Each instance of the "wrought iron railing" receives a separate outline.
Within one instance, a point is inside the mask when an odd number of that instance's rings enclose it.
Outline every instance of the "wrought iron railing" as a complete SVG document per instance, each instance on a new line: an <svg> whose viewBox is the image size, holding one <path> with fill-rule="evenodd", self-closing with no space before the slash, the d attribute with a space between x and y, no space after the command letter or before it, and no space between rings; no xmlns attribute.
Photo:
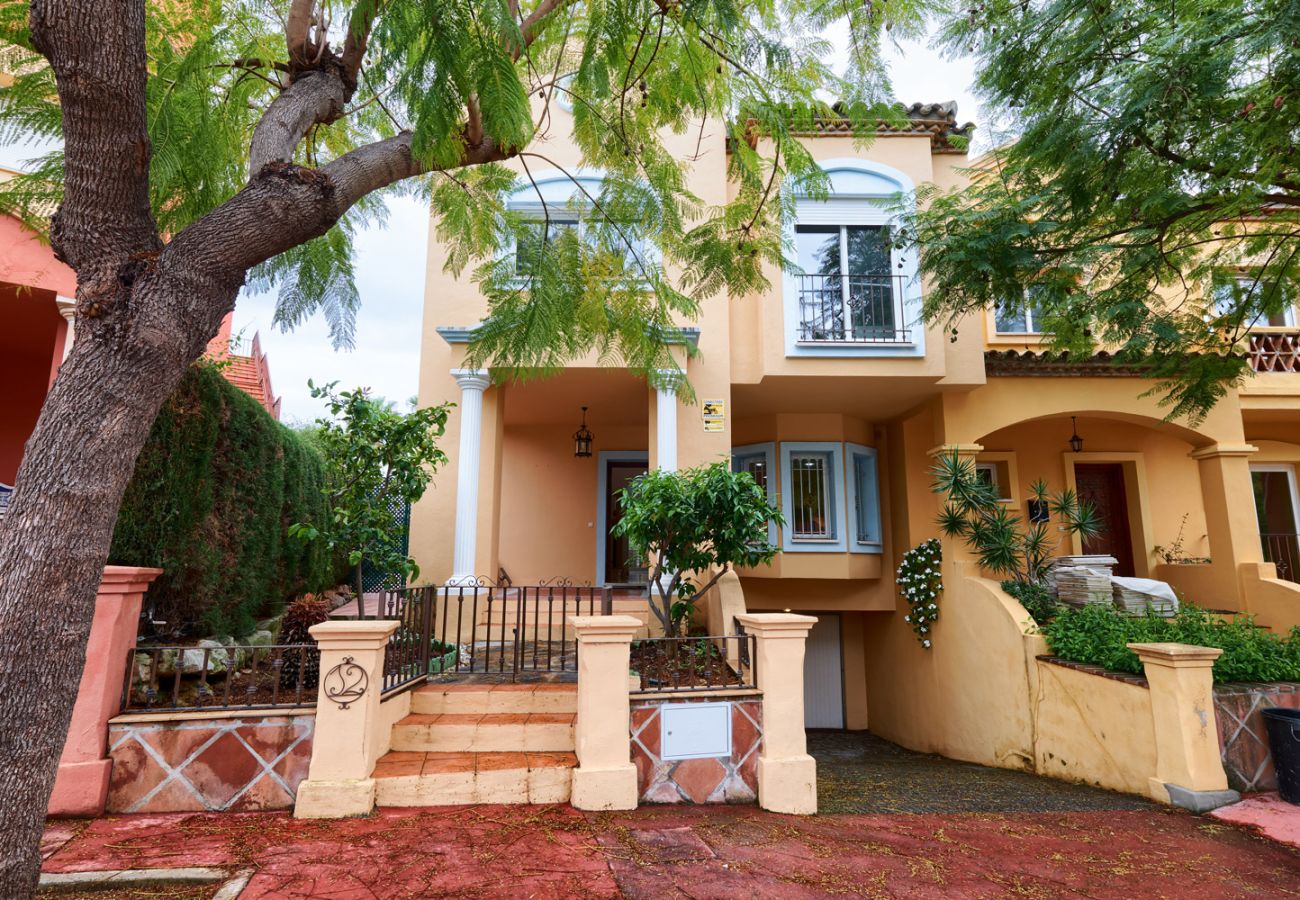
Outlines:
<svg viewBox="0 0 1300 900"><path fill-rule="evenodd" d="M902 300L907 276L876 273L863 275L809 274L799 277L799 341L868 344L893 344L911 342L910 332L906 325Z"/></svg>
<svg viewBox="0 0 1300 900"><path fill-rule="evenodd" d="M258 710L312 706L316 704L320 654L316 644L274 645L234 645L219 647L133 647L128 654L122 697L122 710L129 713L198 710Z"/></svg>
<svg viewBox="0 0 1300 900"><path fill-rule="evenodd" d="M1257 372L1275 372L1292 373L1300 371L1300 330L1290 332L1258 332L1249 334L1248 359L1253 370Z"/></svg>
<svg viewBox="0 0 1300 900"><path fill-rule="evenodd" d="M634 693L646 694L655 693L751 689L756 685L755 636L739 633L723 636L659 637L635 641L632 646L631 668L640 677L640 686Z"/></svg>
<svg viewBox="0 0 1300 900"><path fill-rule="evenodd" d="M1300 536L1294 533L1261 533L1265 561L1275 563L1279 579L1300 583Z"/></svg>
<svg viewBox="0 0 1300 900"><path fill-rule="evenodd" d="M389 638L385 653L382 691L387 693L425 680L445 654L445 650L432 639L435 610L434 595L435 587L425 586L382 591L378 617L399 620L399 626Z"/></svg>

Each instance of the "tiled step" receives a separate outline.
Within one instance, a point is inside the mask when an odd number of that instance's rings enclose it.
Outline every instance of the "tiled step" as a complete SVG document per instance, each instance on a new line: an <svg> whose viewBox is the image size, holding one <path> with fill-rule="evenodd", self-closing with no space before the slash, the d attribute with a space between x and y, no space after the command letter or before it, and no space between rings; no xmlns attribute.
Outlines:
<svg viewBox="0 0 1300 900"><path fill-rule="evenodd" d="M445 752L461 753L528 752L572 752L575 746L574 729L575 713L495 713L483 714L474 713L410 714L395 724L392 733L392 749L402 751Z"/></svg>
<svg viewBox="0 0 1300 900"><path fill-rule="evenodd" d="M483 714L506 713L524 714L537 713L577 713L577 684L544 683L540 684L441 684L433 683L415 690L412 695L411 713L427 715L450 713L476 713Z"/></svg>
<svg viewBox="0 0 1300 900"><path fill-rule="evenodd" d="M572 771L578 762L572 752L540 753L433 753L392 751L379 760L374 771L377 805L387 807L474 804L564 803L570 799Z"/></svg>

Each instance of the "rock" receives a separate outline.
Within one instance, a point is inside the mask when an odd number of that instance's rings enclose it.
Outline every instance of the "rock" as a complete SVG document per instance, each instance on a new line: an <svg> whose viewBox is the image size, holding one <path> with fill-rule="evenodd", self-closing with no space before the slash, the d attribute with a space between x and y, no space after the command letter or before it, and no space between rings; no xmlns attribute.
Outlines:
<svg viewBox="0 0 1300 900"><path fill-rule="evenodd" d="M245 643L254 646L271 646L274 642L274 633L270 630L262 629L255 632L246 639Z"/></svg>
<svg viewBox="0 0 1300 900"><path fill-rule="evenodd" d="M231 659L230 652L219 641L208 639L198 641L196 648L184 650L181 656L180 666L182 674L191 675L198 674L203 671L206 651L206 668L209 673L218 673L226 671L230 665Z"/></svg>

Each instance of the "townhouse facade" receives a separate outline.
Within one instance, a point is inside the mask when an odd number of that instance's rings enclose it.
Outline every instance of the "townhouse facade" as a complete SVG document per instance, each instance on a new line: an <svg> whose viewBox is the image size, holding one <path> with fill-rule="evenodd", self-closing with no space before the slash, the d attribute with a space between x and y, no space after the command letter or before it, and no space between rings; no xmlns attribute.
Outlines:
<svg viewBox="0 0 1300 900"><path fill-rule="evenodd" d="M770 534L781 550L771 565L738 572L747 610L816 614L805 661L806 726L871 730L908 746L976 759L949 730L940 738L914 711L933 693L990 690L950 656L926 655L905 623L894 574L903 552L938 534L930 468L940 453L969 456L1011 509L1025 517L1031 482L1074 488L1098 508L1105 530L1095 540L1062 544L1061 552L1112 554L1118 574L1167 580L1191 602L1216 610L1250 613L1278 632L1300 622L1300 511L1295 470L1300 461L1300 378L1295 372L1300 336L1293 314L1253 330L1248 349L1254 374L1195 426L1167 420L1141 371L1119 367L1104 353L1081 360L1048 352L1028 306L970 316L951 332L920 317L926 289L914 251L895 247L896 201L925 184L958 188L970 175L954 104L916 104L907 109L907 126L884 126L865 149L842 123L828 122L803 138L832 183L830 199L799 198L788 238L799 271L769 270L770 290L758 295L709 297L686 333L699 352L681 357L695 403L593 359L577 360L549 379L512 383L466 365L466 350L487 305L471 278L444 273L445 249L430 235L419 392L421 405L455 401L446 438L451 459L413 510L410 546L425 578L441 584L505 578L518 585L561 580L621 589L631 599L643 590L647 567L610 530L617 520L616 490L648 468L685 468L724 460L753 475L785 513L786 524ZM720 128L669 140L670 148L696 157L688 186L708 203L728 197L725 136ZM517 202L564 209L575 189L563 171L534 172ZM582 164L574 147L553 139L546 152L566 169ZM981 642L940 618L935 640ZM945 541L945 558L963 559L963 547ZM591 439L589 456L574 444L579 432ZM1015 601L1002 593L998 600L1014 616Z"/></svg>

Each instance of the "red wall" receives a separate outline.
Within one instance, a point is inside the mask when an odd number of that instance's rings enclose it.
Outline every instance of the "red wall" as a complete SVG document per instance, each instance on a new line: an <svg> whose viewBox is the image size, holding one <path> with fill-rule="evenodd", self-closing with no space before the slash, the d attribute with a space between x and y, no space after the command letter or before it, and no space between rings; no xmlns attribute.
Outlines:
<svg viewBox="0 0 1300 900"><path fill-rule="evenodd" d="M54 292L0 284L0 482L13 485L24 446L33 429L52 378L53 368L60 356L66 324L57 311Z"/></svg>

